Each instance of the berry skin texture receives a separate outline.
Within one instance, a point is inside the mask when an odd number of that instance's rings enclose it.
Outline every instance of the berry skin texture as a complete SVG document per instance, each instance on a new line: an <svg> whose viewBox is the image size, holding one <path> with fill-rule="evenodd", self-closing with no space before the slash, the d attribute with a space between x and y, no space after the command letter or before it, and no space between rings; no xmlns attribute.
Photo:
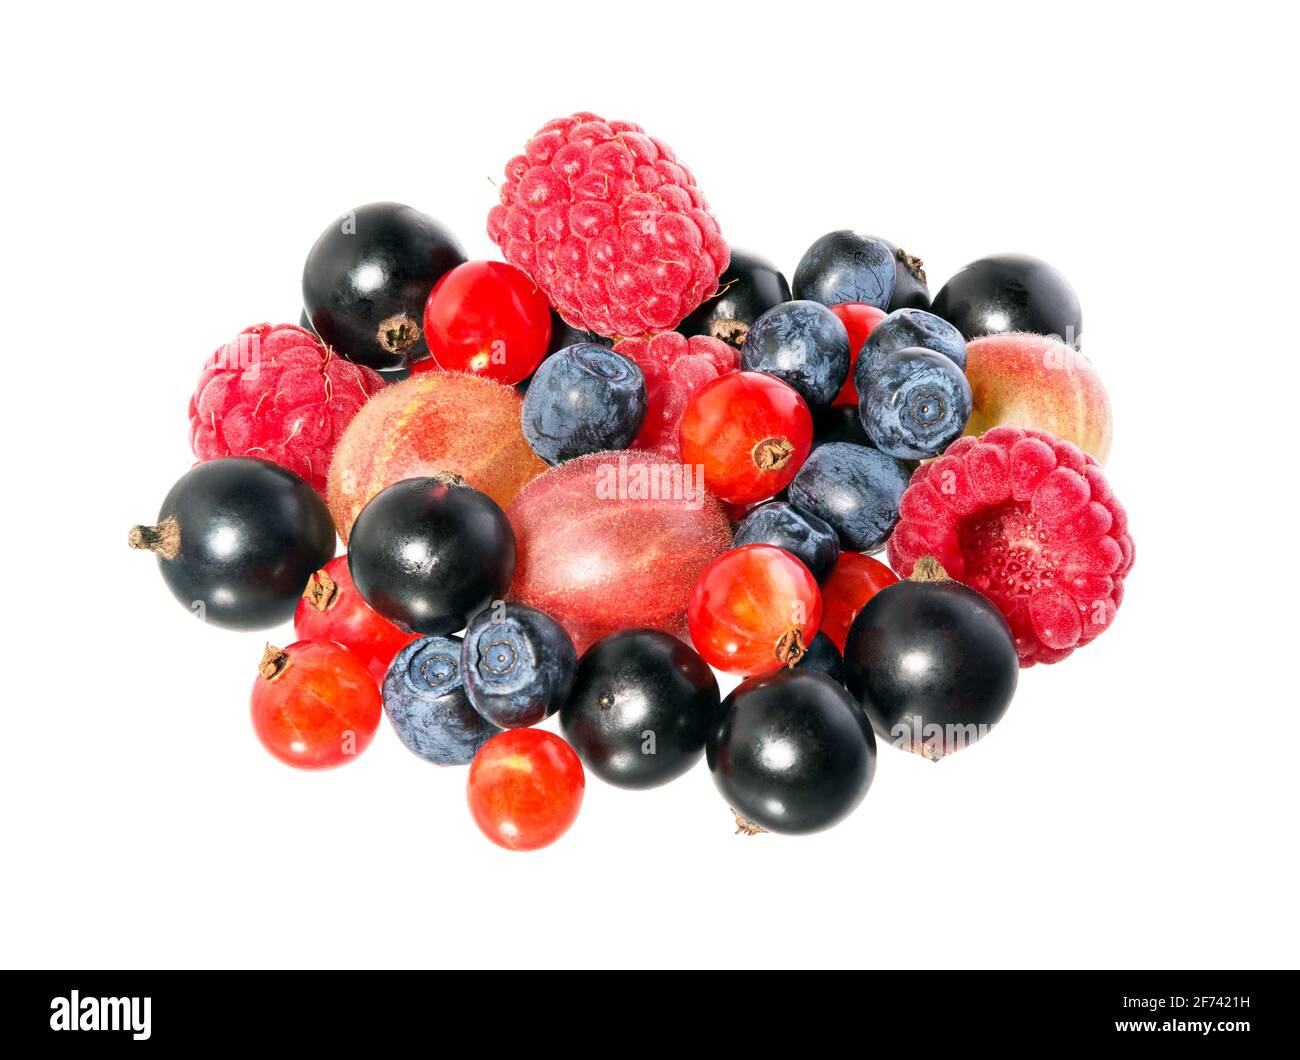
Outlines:
<svg viewBox="0 0 1300 1060"><path fill-rule="evenodd" d="M464 676L460 666L461 641L453 637L425 637L412 642L397 655L384 679L382 696L383 710L405 746L415 754L437 765L463 765L469 763L480 748L501 730L474 711L465 689Z"/></svg>
<svg viewBox="0 0 1300 1060"><path fill-rule="evenodd" d="M949 357L921 349L907 349L888 355L879 363L867 386L861 392L859 411L864 427L876 448L899 459L923 459L938 455L963 433L972 410L971 389L962 370Z"/></svg>
<svg viewBox="0 0 1300 1060"><path fill-rule="evenodd" d="M308 578L334 556L335 542L334 526L320 495L296 474L267 461L244 458L222 458L198 464L177 481L161 504L156 525L134 527L127 536L130 547L155 553L163 579L178 602L199 619L225 628L249 630L270 628L291 619Z"/></svg>
<svg viewBox="0 0 1300 1060"><path fill-rule="evenodd" d="M516 562L516 538L503 512L488 496L469 487L432 478L402 480L381 492L358 516L348 547L349 569L357 589L370 606L401 629L432 635L445 635L464 628L471 617L504 596L510 585Z"/></svg>
<svg viewBox="0 0 1300 1060"><path fill-rule="evenodd" d="M231 342L218 349L205 365L189 404L190 446L199 461L239 455L269 460L294 472L323 493L334 446L362 405L385 385L378 373L334 356L314 335L299 326L262 324L246 328Z"/></svg>
<svg viewBox="0 0 1300 1060"><path fill-rule="evenodd" d="M883 563L871 557L851 552L843 552L830 577L822 584L823 612L820 630L842 653L853 621L867 602L883 589L899 581L898 576Z"/></svg>
<svg viewBox="0 0 1300 1060"><path fill-rule="evenodd" d="M720 695L716 678L707 664L681 640L658 631L637 629L614 633L584 653L573 692L560 711L560 723L564 734L590 770L606 782L622 788L641 789L662 785L684 774L702 758L707 734L717 720Z"/></svg>
<svg viewBox="0 0 1300 1060"><path fill-rule="evenodd" d="M590 453L627 447L637 435L646 416L647 394L644 375L633 361L611 350L591 344L581 344L567 348L546 359L531 380L524 399L521 418L523 434L533 451L542 459L553 465Z"/></svg>
<svg viewBox="0 0 1300 1060"><path fill-rule="evenodd" d="M843 549L854 552L874 552L883 548L899 518L899 505L909 478L909 470L901 461L877 450L844 442L830 442L814 450L789 486L788 494L791 504L818 516L835 528Z"/></svg>
<svg viewBox="0 0 1300 1060"><path fill-rule="evenodd" d="M698 576L711 561L731 545L731 533L726 517L693 470L663 455L632 451L584 456L546 472L521 492L507 513L516 534L519 554L510 598L549 613L566 628L580 654L595 641L622 628L645 627L685 636L687 603Z"/></svg>
<svg viewBox="0 0 1300 1060"><path fill-rule="evenodd" d="M1077 345L1081 336L1082 318L1078 297L1064 276L1052 266L1041 260L1024 254L998 254L970 263L951 278L934 298L933 312L954 325L969 340L982 335L1010 332L1025 332L1054 336L1070 345Z"/></svg>
<svg viewBox="0 0 1300 1060"><path fill-rule="evenodd" d="M522 604L493 604L470 621L461 649L461 664L466 689L472 706L483 718L505 729L534 725L558 711L572 688L578 660L574 645L562 626L545 613Z"/></svg>
<svg viewBox="0 0 1300 1060"><path fill-rule="evenodd" d="M687 337L676 332L665 332L649 338L631 338L622 340L615 345L615 351L633 361L642 370L647 390L647 409L641 428L632 444L633 448L658 452L680 460L680 424L690 398L700 387L739 367L739 358L735 349L720 341L704 336Z"/></svg>
<svg viewBox="0 0 1300 1060"><path fill-rule="evenodd" d="M331 642L300 641L282 650L268 645L249 701L254 731L266 749L283 763L300 769L319 770L347 764L371 744L381 716L379 688L364 664L345 647Z"/></svg>
<svg viewBox="0 0 1300 1060"><path fill-rule="evenodd" d="M460 245L445 228L429 216L399 203L381 202L358 207L331 224L316 241L305 262L302 281L303 303L315 333L342 357L378 370L401 369L427 357L429 352L420 328L426 299L441 276L466 260Z"/></svg>
<svg viewBox="0 0 1300 1060"><path fill-rule="evenodd" d="M935 761L978 740L1000 721L1010 704L1018 682L1018 656L1005 620L987 597L950 579L929 556L918 562L910 580L891 585L871 599L854 621L845 648L845 679L849 690L861 704L880 738Z"/></svg>
<svg viewBox="0 0 1300 1060"><path fill-rule="evenodd" d="M531 275L563 318L573 326L607 336L634 337L672 329L717 290L719 277L729 264L729 250L690 171L679 163L668 146L630 122L608 121L586 112L549 121L507 165L500 203L488 214L488 233L509 262Z"/></svg>
<svg viewBox="0 0 1300 1060"><path fill-rule="evenodd" d="M493 261L473 261L457 266L444 275L429 294L423 313L425 339L432 357L414 366L416 372L441 369L463 371L492 378L501 383L515 384L531 375L547 352L551 329L550 310L544 297L528 275L510 265Z"/></svg>
<svg viewBox="0 0 1300 1060"><path fill-rule="evenodd" d="M840 230L823 235L810 246L796 268L793 283L794 297L832 306L842 303L866 303L885 310L890 305L896 283L896 265L893 251L882 241L847 230Z"/></svg>
<svg viewBox="0 0 1300 1060"><path fill-rule="evenodd" d="M883 309L861 303L842 303L830 308L845 326L849 338L850 366L844 384L832 403L833 406L851 406L856 410L858 402L858 392L855 382L857 367L863 347L874 329L887 315Z"/></svg>
<svg viewBox="0 0 1300 1060"><path fill-rule="evenodd" d="M522 486L547 468L528 446L520 426L522 400L515 388L464 373L427 372L386 388L361 409L339 442L330 468L327 498L341 537L347 543L354 520L366 504L384 488L404 479L456 474L506 508Z"/></svg>
<svg viewBox="0 0 1300 1060"><path fill-rule="evenodd" d="M718 498L734 504L749 504L774 496L789 484L810 452L812 443L812 416L805 402L791 386L763 372L731 372L698 390L687 405L681 424L681 460L690 467L702 467L705 486Z"/></svg>
<svg viewBox="0 0 1300 1060"><path fill-rule="evenodd" d="M719 280L719 291L683 321L677 330L688 336L704 335L719 340L738 350L742 347L749 329L762 314L777 305L792 300L791 290L785 276L770 262L758 256L732 248L730 264Z"/></svg>
<svg viewBox="0 0 1300 1060"><path fill-rule="evenodd" d="M866 716L842 686L823 673L793 669L751 678L737 687L721 705L721 722L709 736L705 755L716 786L736 814L738 830L751 833L760 830L788 834L805 834L828 828L848 816L863 800L875 775L876 741Z"/></svg>
<svg viewBox="0 0 1300 1060"><path fill-rule="evenodd" d="M535 850L555 842L570 828L580 811L586 780L579 757L564 740L550 732L534 729L514 729L495 736L476 755L469 769L467 796L471 815L482 832L493 842L511 851Z"/></svg>
<svg viewBox="0 0 1300 1060"><path fill-rule="evenodd" d="M806 566L783 549L767 544L752 544L728 551L713 562L701 575L692 594L688 614L691 639L700 655L712 666L729 673L749 676L795 665L802 657L818 631L822 608L821 595L816 581Z"/></svg>
<svg viewBox="0 0 1300 1060"><path fill-rule="evenodd" d="M934 556L951 577L983 593L998 607L1010 626L1022 666L1058 662L1108 629L1122 600L1125 579L1135 559L1126 511L1113 493L1097 463L1071 443L1041 431L999 426L978 437L959 438L943 456L919 468L900 505L901 518L889 543L890 564L904 577L923 556Z"/></svg>
<svg viewBox="0 0 1300 1060"><path fill-rule="evenodd" d="M791 301L777 306L763 314L749 331L741 353L741 366L744 370L764 372L782 380L797 390L813 410L830 406L847 379L851 363L848 332L838 316L824 306L812 301Z"/></svg>
<svg viewBox="0 0 1300 1060"><path fill-rule="evenodd" d="M967 363L967 345L960 332L953 325L932 313L920 310L904 309L891 313L872 329L855 368L856 386L859 392L867 386L886 356L906 349L919 348L945 355L964 370Z"/></svg>
<svg viewBox="0 0 1300 1060"><path fill-rule="evenodd" d="M930 309L931 299L923 260L880 236L866 236L885 245L890 250L895 262L895 282L894 291L887 308L888 313L903 308Z"/></svg>
<svg viewBox="0 0 1300 1060"><path fill-rule="evenodd" d="M785 502L771 501L750 510L740 521L733 538L733 547L751 544L770 544L784 549L806 565L818 582L823 581L833 570L840 555L839 540L833 528L817 516L804 512Z"/></svg>

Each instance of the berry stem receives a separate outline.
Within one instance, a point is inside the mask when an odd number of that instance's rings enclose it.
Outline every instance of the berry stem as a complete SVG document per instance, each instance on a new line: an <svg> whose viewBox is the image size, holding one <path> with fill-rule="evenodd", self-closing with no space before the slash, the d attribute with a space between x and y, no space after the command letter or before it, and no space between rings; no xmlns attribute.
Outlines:
<svg viewBox="0 0 1300 1060"><path fill-rule="evenodd" d="M769 437L760 441L753 447L752 458L755 465L759 470L765 472L778 470L788 463L795 450L794 445L785 437Z"/></svg>
<svg viewBox="0 0 1300 1060"><path fill-rule="evenodd" d="M259 672L261 677L269 681L275 680L289 665L291 661L289 654L283 650L268 643L265 648L264 654L259 663Z"/></svg>
<svg viewBox="0 0 1300 1060"><path fill-rule="evenodd" d="M338 592L338 585L327 572L322 569L312 574L302 595L317 612L323 612L330 608L337 600Z"/></svg>
<svg viewBox="0 0 1300 1060"><path fill-rule="evenodd" d="M932 583L945 582L951 580L948 574L939 562L933 556L923 556L916 561L908 580L914 582Z"/></svg>
<svg viewBox="0 0 1300 1060"><path fill-rule="evenodd" d="M137 525L130 530L128 536L128 544L132 549L149 550L161 559L172 560L180 553L180 538L179 525L174 516L169 516L160 523L154 526Z"/></svg>
<svg viewBox="0 0 1300 1060"><path fill-rule="evenodd" d="M776 655L783 665L790 668L794 668L807 652L801 630L797 627L791 627L780 638L776 646Z"/></svg>
<svg viewBox="0 0 1300 1060"><path fill-rule="evenodd" d="M752 836L765 833L766 830L750 821L737 812L733 807L732 811L736 826L736 830L734 834L741 835Z"/></svg>

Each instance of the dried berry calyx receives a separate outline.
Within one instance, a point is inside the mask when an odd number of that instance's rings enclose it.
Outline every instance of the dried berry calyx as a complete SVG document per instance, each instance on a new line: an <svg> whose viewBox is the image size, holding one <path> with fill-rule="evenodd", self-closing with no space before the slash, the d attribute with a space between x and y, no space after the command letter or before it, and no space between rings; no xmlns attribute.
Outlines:
<svg viewBox="0 0 1300 1060"><path fill-rule="evenodd" d="M338 591L337 582L323 569L313 573L303 593L303 597L317 612L324 612L336 602Z"/></svg>
<svg viewBox="0 0 1300 1060"><path fill-rule="evenodd" d="M268 643L258 666L260 676L267 680L273 680L280 676L290 664L291 660L290 655L285 651Z"/></svg>
<svg viewBox="0 0 1300 1060"><path fill-rule="evenodd" d="M155 526L138 525L129 530L128 543L131 548L151 551L161 559L172 560L180 553L180 533L178 521L173 517L168 517Z"/></svg>

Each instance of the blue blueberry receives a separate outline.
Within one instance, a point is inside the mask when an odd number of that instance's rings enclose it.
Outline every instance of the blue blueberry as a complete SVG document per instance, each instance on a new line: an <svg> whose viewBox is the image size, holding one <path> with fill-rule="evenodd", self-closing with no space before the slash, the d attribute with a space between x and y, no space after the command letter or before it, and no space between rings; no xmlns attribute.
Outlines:
<svg viewBox="0 0 1300 1060"><path fill-rule="evenodd" d="M864 428L875 446L883 452L901 459L923 459L939 455L963 433L972 410L972 392L964 373L949 357L923 349L906 349L887 355L878 365L866 389L859 393L859 412Z"/></svg>
<svg viewBox="0 0 1300 1060"><path fill-rule="evenodd" d="M546 462L554 464L592 452L626 448L640 430L647 404L645 381L640 368L628 358L593 343L578 343L545 359L533 376L523 402L522 429L531 449Z"/></svg>
<svg viewBox="0 0 1300 1060"><path fill-rule="evenodd" d="M383 682L383 708L402 742L417 755L440 765L468 765L480 747L501 730L478 714L471 705L465 689L460 660L462 643L456 638L435 636L419 639L406 646L393 660Z"/></svg>
<svg viewBox="0 0 1300 1060"><path fill-rule="evenodd" d="M830 574L839 558L840 546L835 530L822 519L781 501L770 501L755 508L745 515L736 530L733 540L733 547L759 543L775 545L786 550L804 563L819 582Z"/></svg>
<svg viewBox="0 0 1300 1060"><path fill-rule="evenodd" d="M799 392L812 409L827 407L843 387L851 362L847 330L836 315L819 303L805 300L784 302L763 313L749 330L741 350L741 367L745 370L766 373L782 380Z"/></svg>
<svg viewBox="0 0 1300 1060"><path fill-rule="evenodd" d="M908 469L902 462L878 450L843 442L832 442L814 449L788 488L790 502L805 511L819 516L836 530L842 547L847 550L868 553L877 551L883 547L899 518L899 505L910 476Z"/></svg>
<svg viewBox="0 0 1300 1060"><path fill-rule="evenodd" d="M794 274L793 291L795 298L812 300L828 306L844 303L863 303L886 309L890 306L897 280L897 266L893 251L882 241L847 230L840 230L823 235L810 246L799 263Z"/></svg>
<svg viewBox="0 0 1300 1060"><path fill-rule="evenodd" d="M576 649L562 626L548 615L525 605L498 603L484 610L469 623L461 648L461 663L465 686L472 706L483 718L506 729L533 725L558 711L571 691L577 665Z"/></svg>
<svg viewBox="0 0 1300 1060"><path fill-rule="evenodd" d="M808 647L806 653L795 665L794 669L814 670L825 674L840 684L844 684L843 659L838 647L825 633L818 632Z"/></svg>
<svg viewBox="0 0 1300 1060"><path fill-rule="evenodd" d="M964 371L967 358L966 343L959 330L947 321L930 312L914 309L902 309L891 313L872 330L859 356L855 372L855 384L860 395L869 384L871 377L884 357L904 349L919 348L946 355Z"/></svg>

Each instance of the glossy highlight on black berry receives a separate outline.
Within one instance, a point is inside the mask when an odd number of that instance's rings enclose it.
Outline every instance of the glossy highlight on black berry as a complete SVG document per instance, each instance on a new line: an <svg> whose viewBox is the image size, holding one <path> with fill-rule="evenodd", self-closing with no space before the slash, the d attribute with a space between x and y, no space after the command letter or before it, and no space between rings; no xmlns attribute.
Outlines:
<svg viewBox="0 0 1300 1060"><path fill-rule="evenodd" d="M649 629L632 629L610 634L583 654L573 689L560 714L561 729L589 770L614 786L641 789L667 783L689 770L703 754L706 737L717 721L720 693L714 673L699 655L676 637Z"/></svg>
<svg viewBox="0 0 1300 1060"><path fill-rule="evenodd" d="M1055 336L1067 344L1078 345L1082 330L1082 315L1078 297L1064 276L1047 262L1025 254L999 254L980 259L965 266L947 282L934 298L933 312L950 322L969 340L983 335L1010 332L1027 332Z"/></svg>
<svg viewBox="0 0 1300 1060"><path fill-rule="evenodd" d="M128 536L131 547L154 552L165 583L179 602L202 620L233 629L266 629L290 620L310 576L333 557L336 541L333 521L319 494L295 473L264 460L232 457L202 462L177 480L160 507L156 525L135 527Z"/></svg>
<svg viewBox="0 0 1300 1060"><path fill-rule="evenodd" d="M464 637L461 660L465 686L475 710L491 722L506 729L533 725L555 713L569 696L578 663L574 644L562 626L547 614L522 604L498 601L471 620Z"/></svg>
<svg viewBox="0 0 1300 1060"><path fill-rule="evenodd" d="M425 303L434 285L447 271L467 260L453 235L433 218L400 203L380 202L360 206L334 221L318 238L304 264L302 284L304 307L316 334L340 356L378 370L401 368L428 357L429 352L421 330Z"/></svg>
<svg viewBox="0 0 1300 1060"><path fill-rule="evenodd" d="M681 323L676 330L687 336L703 335L723 341L737 349L741 348L752 325L768 310L792 298L790 287L784 275L769 261L757 255L732 248L730 263L719 279L718 293L707 300Z"/></svg>
<svg viewBox="0 0 1300 1060"><path fill-rule="evenodd" d="M720 722L709 736L706 751L708 766L720 793L735 812L740 830L801 834L818 831L838 823L862 802L874 776L876 748L870 723L842 685L820 672L788 669L746 680L722 702Z"/></svg>

